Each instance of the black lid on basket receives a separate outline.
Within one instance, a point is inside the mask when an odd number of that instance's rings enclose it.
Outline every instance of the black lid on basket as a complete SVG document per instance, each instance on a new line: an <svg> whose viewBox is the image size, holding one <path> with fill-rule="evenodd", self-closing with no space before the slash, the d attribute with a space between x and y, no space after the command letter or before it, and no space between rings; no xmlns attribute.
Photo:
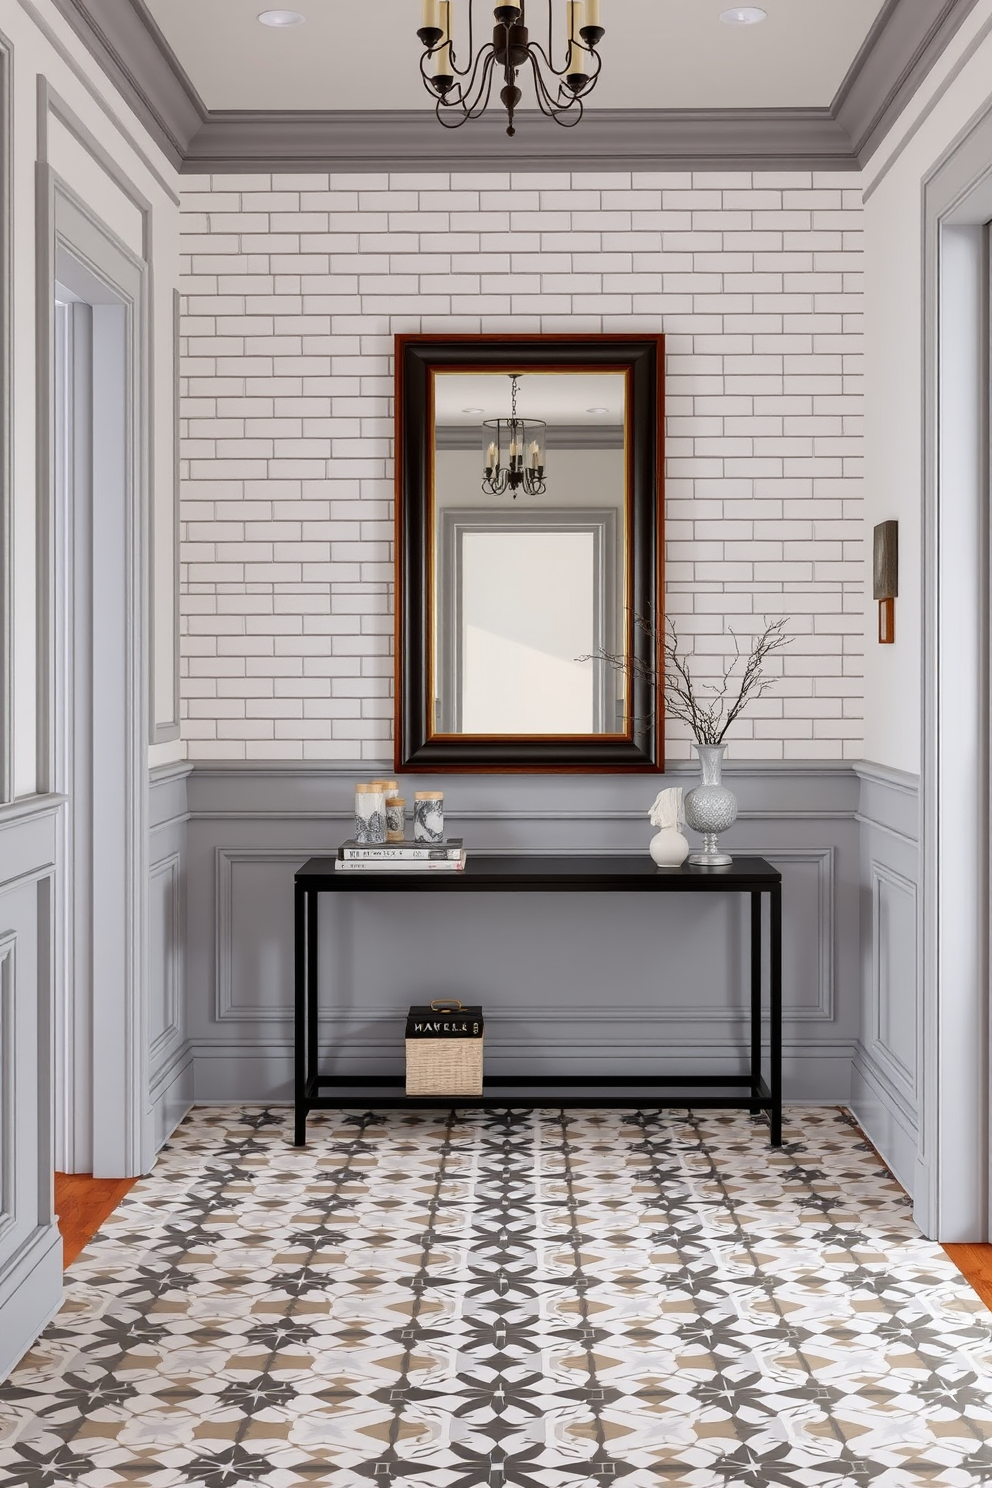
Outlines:
<svg viewBox="0 0 992 1488"><path fill-rule="evenodd" d="M455 999L438 999L427 1005L411 1005L406 1024L406 1039L433 1038L450 1039L482 1038L484 1033L484 1019L482 1006L465 1006Z"/></svg>

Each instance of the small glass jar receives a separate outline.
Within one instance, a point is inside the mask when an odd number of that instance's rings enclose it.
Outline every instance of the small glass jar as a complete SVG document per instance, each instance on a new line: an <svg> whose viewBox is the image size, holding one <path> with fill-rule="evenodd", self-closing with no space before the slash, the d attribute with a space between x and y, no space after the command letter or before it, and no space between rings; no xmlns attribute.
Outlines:
<svg viewBox="0 0 992 1488"><path fill-rule="evenodd" d="M438 791L415 792L414 817L414 837L416 841L434 843L443 842L444 835L443 793Z"/></svg>
<svg viewBox="0 0 992 1488"><path fill-rule="evenodd" d="M358 783L355 789L355 842L362 844L384 844L387 838L385 794L380 783Z"/></svg>
<svg viewBox="0 0 992 1488"><path fill-rule="evenodd" d="M402 843L405 839L405 799L395 795L387 798L386 803L387 835L387 842L394 843Z"/></svg>

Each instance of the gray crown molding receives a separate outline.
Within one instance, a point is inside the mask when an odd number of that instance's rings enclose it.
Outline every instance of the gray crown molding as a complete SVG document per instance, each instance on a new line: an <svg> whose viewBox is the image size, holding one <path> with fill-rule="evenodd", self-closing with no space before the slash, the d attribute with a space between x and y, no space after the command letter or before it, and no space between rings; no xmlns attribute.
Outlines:
<svg viewBox="0 0 992 1488"><path fill-rule="evenodd" d="M181 168L191 140L209 113L142 0L53 0L54 4L174 165Z"/></svg>
<svg viewBox="0 0 992 1488"><path fill-rule="evenodd" d="M625 432L622 424L612 425L548 425L546 429L546 449L585 450L591 449L622 450L625 444ZM475 425L435 425L435 448L440 451L478 451L482 455L482 423Z"/></svg>
<svg viewBox="0 0 992 1488"><path fill-rule="evenodd" d="M978 0L886 0L830 107L789 109L591 110L576 138L539 115L522 113L511 159L499 120L482 119L463 131L442 131L430 110L362 111L209 111L141 0L52 0L170 158L185 173L327 170L343 172L431 169L535 171L580 168L612 170L715 169L794 169L859 170L866 162Z"/></svg>
<svg viewBox="0 0 992 1488"><path fill-rule="evenodd" d="M510 153L501 121L487 117L456 131L442 129L430 110L283 112L218 111L210 113L191 143L181 171L198 172L322 169L336 172L423 169L546 171L575 169L634 170L757 168L858 169L848 136L826 107L788 109L591 109L582 122L580 148L566 130L532 111L517 115L517 135Z"/></svg>
<svg viewBox="0 0 992 1488"><path fill-rule="evenodd" d="M877 149L895 120L976 4L978 0L887 0L832 103L831 111L850 138L853 150L862 167Z"/></svg>

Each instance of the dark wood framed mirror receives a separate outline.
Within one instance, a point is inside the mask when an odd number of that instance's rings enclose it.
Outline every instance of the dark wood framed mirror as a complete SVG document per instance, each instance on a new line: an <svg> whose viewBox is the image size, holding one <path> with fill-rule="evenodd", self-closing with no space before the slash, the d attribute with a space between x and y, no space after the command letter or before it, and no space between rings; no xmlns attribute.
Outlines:
<svg viewBox="0 0 992 1488"><path fill-rule="evenodd" d="M396 770L401 771L545 771L642 772L663 770L663 702L637 667L660 668L657 641L663 630L664 337L644 334L485 336L399 335L396 339ZM612 667L600 653L632 657L633 667Z"/></svg>

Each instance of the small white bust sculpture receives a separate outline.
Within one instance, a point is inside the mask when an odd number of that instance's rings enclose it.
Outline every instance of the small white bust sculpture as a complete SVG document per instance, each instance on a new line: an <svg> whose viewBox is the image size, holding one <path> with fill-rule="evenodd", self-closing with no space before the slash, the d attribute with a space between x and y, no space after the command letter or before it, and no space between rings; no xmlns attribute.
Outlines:
<svg viewBox="0 0 992 1488"><path fill-rule="evenodd" d="M658 794L649 813L649 819L652 825L660 829L651 840L649 847L652 858L658 866L681 866L688 854L690 845L679 829L682 821L683 788L667 788Z"/></svg>

